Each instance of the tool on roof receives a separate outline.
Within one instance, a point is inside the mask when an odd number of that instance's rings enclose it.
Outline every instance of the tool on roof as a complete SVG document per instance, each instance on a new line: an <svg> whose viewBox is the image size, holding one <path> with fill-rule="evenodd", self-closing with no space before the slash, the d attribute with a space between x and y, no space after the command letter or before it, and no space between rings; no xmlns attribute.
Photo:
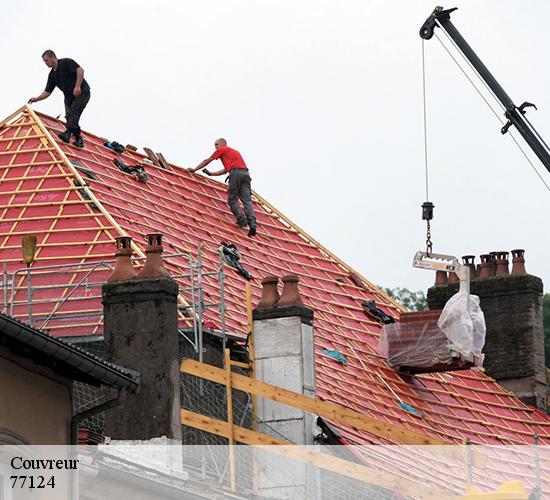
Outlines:
<svg viewBox="0 0 550 500"><path fill-rule="evenodd" d="M374 300L366 300L362 302L362 306L365 312L370 316L377 321L380 321L385 324L388 324L396 322L394 318L386 314L380 309L379 309Z"/></svg>
<svg viewBox="0 0 550 500"><path fill-rule="evenodd" d="M113 162L120 170L136 177L138 181L145 183L148 181L148 176L143 165L137 164L134 166L129 166L116 157Z"/></svg>
<svg viewBox="0 0 550 500"><path fill-rule="evenodd" d="M104 145L110 149L111 149L120 154L124 152L125 148L124 146L116 141L109 141L104 143Z"/></svg>
<svg viewBox="0 0 550 500"><path fill-rule="evenodd" d="M400 407L406 411L411 413L418 417L425 418L426 416L411 405L403 401L393 390L389 385L377 371L376 374L380 379L385 386L389 389L394 396L399 402Z"/></svg>

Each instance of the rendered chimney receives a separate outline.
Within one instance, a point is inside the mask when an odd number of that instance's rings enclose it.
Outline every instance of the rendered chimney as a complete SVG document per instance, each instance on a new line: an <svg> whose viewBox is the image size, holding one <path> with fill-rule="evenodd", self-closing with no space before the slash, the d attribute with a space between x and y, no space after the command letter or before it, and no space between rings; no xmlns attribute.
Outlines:
<svg viewBox="0 0 550 500"><path fill-rule="evenodd" d="M277 288L278 280L279 280L277 276L268 276L261 280L262 288L262 294L260 300L255 308L260 309L270 307L277 305L279 298L279 294Z"/></svg>
<svg viewBox="0 0 550 500"><path fill-rule="evenodd" d="M525 250L521 249L515 249L511 251L513 257L512 260L512 270L511 274L513 275L526 274L525 263L525 258L524 256Z"/></svg>
<svg viewBox="0 0 550 500"><path fill-rule="evenodd" d="M303 305L298 292L298 276L290 275L283 278L285 287L280 301L277 306L262 308L257 307L253 311L254 362L256 379L296 392L315 397L315 378L313 316L313 310ZM295 444L310 445L314 444L312 431L316 417L310 413L259 397L256 402L258 422L256 430L276 437L285 436ZM315 492L311 489L311 478L305 467L282 462L279 466L290 468L287 475L281 477L291 478L289 484L282 486L279 491L294 491L292 498L316 498ZM280 497L272 488L273 484L265 475L260 475L258 488L270 496ZM265 455L260 459L259 470L271 467L271 463Z"/></svg>
<svg viewBox="0 0 550 500"><path fill-rule="evenodd" d="M548 384L546 374L544 351L543 306L543 284L541 278L524 273L523 250L513 250L516 271L511 274L501 274L497 276L487 276L490 264L491 256L487 254L481 255L481 270L480 277L470 282L470 293L480 298L480 306L484 313L487 330L484 351L485 357L484 364L485 372L505 388L513 392L524 402L544 410L547 410ZM442 309L447 301L458 291L458 283L450 283L445 286L430 287L427 296L429 309ZM499 273L505 272L507 252L498 252Z"/></svg>
<svg viewBox="0 0 550 500"><path fill-rule="evenodd" d="M299 279L297 275L285 275L282 279L284 285L282 294L277 306L281 307L295 305L303 305L298 286Z"/></svg>
<svg viewBox="0 0 550 500"><path fill-rule="evenodd" d="M151 233L146 235L147 242L147 246L145 251L146 255L146 261L141 271L138 275L139 278L153 278L163 276L170 276L169 272L166 269L163 264L161 255L163 251L162 242L162 234L158 233Z"/></svg>
<svg viewBox="0 0 550 500"><path fill-rule="evenodd" d="M124 405L105 413L105 433L114 440L147 440L164 436L181 442L182 432L180 416L180 379L179 364L180 360L177 301L178 285L172 278L164 276L142 279L138 277L130 280L106 283L101 290L104 308L104 340L107 360L140 371L142 381L139 394L127 397Z"/></svg>
<svg viewBox="0 0 550 500"><path fill-rule="evenodd" d="M127 280L134 278L137 274L132 265L131 258L133 253L131 248L132 238L128 236L120 236L115 238L116 244L116 263L115 268L112 273L107 279L107 283Z"/></svg>

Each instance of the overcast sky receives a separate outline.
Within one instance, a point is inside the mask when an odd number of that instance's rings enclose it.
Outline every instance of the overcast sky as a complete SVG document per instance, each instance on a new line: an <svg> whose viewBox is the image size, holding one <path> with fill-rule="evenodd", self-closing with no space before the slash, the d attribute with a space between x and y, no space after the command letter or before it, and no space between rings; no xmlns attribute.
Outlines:
<svg viewBox="0 0 550 500"><path fill-rule="evenodd" d="M242 153L251 171L254 189L316 239L377 285L425 289L433 283L433 273L411 268L413 253L425 247L425 228L419 208L425 198L421 41L417 31L436 5L435 1L304 0L98 1L23 1L3 3L0 21L3 62L0 116L5 117L44 89L48 71L39 55L49 47L61 57L72 57L84 68L93 96L81 120L82 127L101 136L162 152L169 161L182 166L193 166L212 153L214 139L221 136ZM430 198L436 205L432 230L435 251L458 256L525 247L527 270L550 284L550 194L509 136L499 134L501 125L435 38L425 43L426 59ZM443 6L460 8L451 19L517 105L526 100L537 104L539 111L529 110L529 118L546 140L550 142L550 72L548 65L550 3L546 0L469 0ZM63 113L63 96L58 89L49 99L33 107L54 116ZM542 177L550 186L550 175L525 146Z"/></svg>

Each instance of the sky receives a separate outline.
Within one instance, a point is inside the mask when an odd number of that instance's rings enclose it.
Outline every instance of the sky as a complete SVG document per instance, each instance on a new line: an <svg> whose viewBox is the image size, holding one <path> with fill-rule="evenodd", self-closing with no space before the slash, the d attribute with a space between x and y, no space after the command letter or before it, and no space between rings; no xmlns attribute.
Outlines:
<svg viewBox="0 0 550 500"><path fill-rule="evenodd" d="M3 4L0 22L3 62L0 117L6 117L44 89L48 71L40 56L45 49L53 49L59 57L72 57L83 67L93 95L81 119L81 127L100 136L162 152L169 162L185 167L194 166L212 153L214 140L221 136L241 152L251 171L253 189L323 245L378 286L425 290L433 284L434 272L412 268L414 252L425 249L426 227L419 208L426 197L422 84L422 42L417 32L436 5L435 0L339 0L213 0L189 1L95 0L91 2L22 0ZM436 204L431 233L435 252L459 256L525 248L527 271L541 277L550 287L550 193L509 135L500 135L500 122L435 37L425 43L427 134L429 200ZM517 105L527 100L536 104L539 111L529 110L528 117L548 144L550 140L550 71L547 62L550 4L547 0L459 0L443 7L459 7L450 19ZM63 113L63 96L58 89L46 100L33 105L35 109L56 116ZM550 175L519 137L520 143L549 187Z"/></svg>

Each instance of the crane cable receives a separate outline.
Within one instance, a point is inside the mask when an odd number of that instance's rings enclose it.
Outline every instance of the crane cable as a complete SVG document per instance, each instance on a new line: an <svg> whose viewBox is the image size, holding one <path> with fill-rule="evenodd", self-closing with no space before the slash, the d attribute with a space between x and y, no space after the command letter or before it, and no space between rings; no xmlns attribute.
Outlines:
<svg viewBox="0 0 550 500"><path fill-rule="evenodd" d="M496 117L503 127L504 122L498 113L494 109L479 89L447 47L436 33L434 32L436 38L463 74ZM483 81L471 63L462 53L454 41L437 20L436 21L441 30L467 63L496 101L502 108L505 111L504 107L496 97L485 81ZM512 132L509 129L509 135L541 181L550 193L550 187L539 172ZM424 45L423 47L423 65L424 63Z"/></svg>
<svg viewBox="0 0 550 500"><path fill-rule="evenodd" d="M423 113L424 135L424 152L425 174L425 182L426 200L422 206L422 217L424 221L425 219L427 224L426 237L426 253L428 256L432 254L433 243L431 239L431 228L430 221L433 217L433 203L429 202L429 181L428 158L427 135L427 122L426 99L426 86L425 63L424 39L422 39L422 78L423 100Z"/></svg>

